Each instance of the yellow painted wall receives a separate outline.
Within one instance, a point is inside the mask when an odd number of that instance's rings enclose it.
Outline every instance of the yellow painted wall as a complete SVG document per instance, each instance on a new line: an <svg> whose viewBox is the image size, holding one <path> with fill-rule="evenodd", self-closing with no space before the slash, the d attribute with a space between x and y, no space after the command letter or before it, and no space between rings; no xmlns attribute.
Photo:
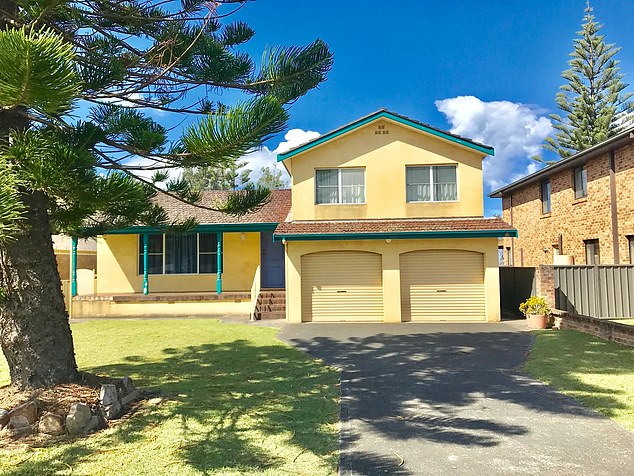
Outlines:
<svg viewBox="0 0 634 476"><path fill-rule="evenodd" d="M483 198L482 161L484 154L386 119L380 119L353 131L284 161L287 168L292 174L292 220L371 218L449 217L468 216L483 216ZM406 203L406 165L445 165L457 163L458 201L452 202ZM353 205L315 204L315 168L365 167L366 204ZM389 130L389 134L375 134L375 132Z"/></svg>
<svg viewBox="0 0 634 476"><path fill-rule="evenodd" d="M105 235L97 239L97 294L138 293L142 292L143 277L138 274L138 263L139 235ZM247 291L251 289L256 269L260 262L260 233L224 233L223 238L223 291ZM150 292L215 292L217 274L207 274L193 275L175 274L173 275L149 275Z"/></svg>
<svg viewBox="0 0 634 476"><path fill-rule="evenodd" d="M194 316L199 317L248 316L251 310L250 299L233 301L197 302L151 302L119 303L111 301L73 301L71 317L74 319L91 317L108 318L131 317L187 317Z"/></svg>
<svg viewBox="0 0 634 476"><path fill-rule="evenodd" d="M401 322L400 273L399 256L403 253L417 250L456 249L480 252L484 254L484 281L486 296L486 314L488 322L496 322L500 320L499 280L497 238L486 239L438 239L420 240L416 239L392 240L389 244L384 240L324 241L286 242L286 312L288 322L296 323L301 322L302 315L301 300L301 256L309 253L339 250L354 250L374 252L382 255L384 312L384 322Z"/></svg>

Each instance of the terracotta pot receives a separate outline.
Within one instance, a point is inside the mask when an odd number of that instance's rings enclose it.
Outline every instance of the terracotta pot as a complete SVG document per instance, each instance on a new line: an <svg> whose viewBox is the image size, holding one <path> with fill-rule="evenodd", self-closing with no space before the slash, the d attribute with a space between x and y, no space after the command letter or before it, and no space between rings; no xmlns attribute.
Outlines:
<svg viewBox="0 0 634 476"><path fill-rule="evenodd" d="M533 329L546 329L548 321L548 315L539 315L529 314L525 317L527 317L527 324L528 328Z"/></svg>

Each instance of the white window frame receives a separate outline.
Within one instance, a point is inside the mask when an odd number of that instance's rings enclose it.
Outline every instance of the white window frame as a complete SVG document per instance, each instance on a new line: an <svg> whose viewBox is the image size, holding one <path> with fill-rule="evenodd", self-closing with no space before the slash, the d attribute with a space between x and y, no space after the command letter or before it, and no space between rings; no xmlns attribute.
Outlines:
<svg viewBox="0 0 634 476"><path fill-rule="evenodd" d="M148 273L152 276L182 276L205 275L213 275L217 274L217 271L212 273L200 273L200 258L201 254L200 249L200 233L196 233L196 273L165 273L166 255L166 234L162 234L162 273ZM143 257L143 251L137 253L137 272L140 270ZM138 250L142 249L143 235L138 235ZM203 255L212 255L217 257L217 247L215 252L202 252ZM148 253L148 255L157 255L160 253ZM144 272L139 272L138 275L142 276ZM204 234L216 234L214 233L203 233Z"/></svg>
<svg viewBox="0 0 634 476"><path fill-rule="evenodd" d="M459 201L458 170L457 164L438 164L434 165L406 165L406 172L405 181L406 189L406 203L454 203ZM433 167L452 167L455 169L456 181L456 199L452 200L436 200L435 193L435 183L433 180ZM407 186L409 185L407 179L407 169L424 168L430 169L429 170L430 200L407 200Z"/></svg>
<svg viewBox="0 0 634 476"><path fill-rule="evenodd" d="M341 167L339 168L323 168L315 169L315 205L365 205L367 202L365 173L367 168L363 167ZM342 180L342 170L359 170L363 172L363 194L364 202L342 202L343 193ZM318 187L319 187L316 176L318 171L331 171L333 170L337 170L338 192L338 201L333 203L317 203L318 191Z"/></svg>

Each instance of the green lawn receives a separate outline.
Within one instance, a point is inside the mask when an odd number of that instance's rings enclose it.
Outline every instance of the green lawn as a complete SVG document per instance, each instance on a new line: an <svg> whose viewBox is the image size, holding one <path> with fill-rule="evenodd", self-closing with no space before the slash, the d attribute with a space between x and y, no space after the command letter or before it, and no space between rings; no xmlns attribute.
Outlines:
<svg viewBox="0 0 634 476"><path fill-rule="evenodd" d="M586 406L613 419L624 427L634 431L634 349L586 334L570 330L542 331L536 333L536 340L525 367L528 374L539 379L576 399Z"/></svg>
<svg viewBox="0 0 634 476"><path fill-rule="evenodd" d="M53 448L8 451L0 449L0 473L10 475L126 475L273 474L313 475L337 473L338 376L336 372L276 339L277 330L253 326L222 324L212 320L105 320L80 323L72 325L78 363L82 370L112 376L130 375L138 386L169 396L170 401L142 412L117 428L109 429L95 436ZM0 362L0 383L8 382L5 362Z"/></svg>

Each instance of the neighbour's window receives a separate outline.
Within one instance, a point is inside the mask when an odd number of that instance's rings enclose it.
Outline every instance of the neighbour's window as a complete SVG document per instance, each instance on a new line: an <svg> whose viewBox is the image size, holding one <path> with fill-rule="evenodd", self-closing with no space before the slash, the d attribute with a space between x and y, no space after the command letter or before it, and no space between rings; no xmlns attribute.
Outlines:
<svg viewBox="0 0 634 476"><path fill-rule="evenodd" d="M587 170L585 164L584 166L578 167L574 169L574 183L575 199L583 198L587 196Z"/></svg>
<svg viewBox="0 0 634 476"><path fill-rule="evenodd" d="M634 236L628 236L627 239L628 239L629 249L630 260L630 264L634 264Z"/></svg>
<svg viewBox="0 0 634 476"><path fill-rule="evenodd" d="M406 167L406 198L407 202L428 202L453 201L457 200L457 191L456 166L451 165L449 166L414 166Z"/></svg>
<svg viewBox="0 0 634 476"><path fill-rule="evenodd" d="M316 183L316 204L361 204L365 203L365 168L340 168L338 169L320 169L315 171Z"/></svg>
<svg viewBox="0 0 634 476"><path fill-rule="evenodd" d="M596 265L600 264L600 260L599 239L593 239L591 240L584 240L585 247L586 259L586 265Z"/></svg>
<svg viewBox="0 0 634 476"><path fill-rule="evenodd" d="M551 184L550 180L541 183L541 191L542 213L544 214L551 213Z"/></svg>
<svg viewBox="0 0 634 476"><path fill-rule="evenodd" d="M215 233L201 233L199 234L183 234L149 235L148 240L148 274L212 274L217 272L217 238ZM143 275L143 238L139 235L139 263L138 270L139 274Z"/></svg>

